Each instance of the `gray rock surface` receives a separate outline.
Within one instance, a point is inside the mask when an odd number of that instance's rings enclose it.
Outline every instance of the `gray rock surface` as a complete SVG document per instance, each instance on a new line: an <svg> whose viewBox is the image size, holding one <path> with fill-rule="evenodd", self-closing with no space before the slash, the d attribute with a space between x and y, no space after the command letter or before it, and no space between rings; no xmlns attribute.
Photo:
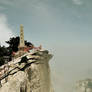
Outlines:
<svg viewBox="0 0 92 92"><path fill-rule="evenodd" d="M50 55L49 53L46 49L45 51L39 51L32 54L28 54L27 57L28 58L29 58L28 62L27 64L23 63L20 65L17 64L17 66L22 70L20 70L17 68L10 73L12 74L8 76L8 81L9 82L5 83L3 81L2 86L0 89L0 92L53 92L53 89L51 85L52 85L51 83L50 74L49 61L52 57L51 53Z"/></svg>

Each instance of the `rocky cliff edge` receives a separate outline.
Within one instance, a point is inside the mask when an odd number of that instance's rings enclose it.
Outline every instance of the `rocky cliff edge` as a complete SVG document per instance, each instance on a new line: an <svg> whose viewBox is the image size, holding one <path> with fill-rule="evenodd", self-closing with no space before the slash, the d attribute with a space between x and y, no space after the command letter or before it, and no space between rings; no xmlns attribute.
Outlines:
<svg viewBox="0 0 92 92"><path fill-rule="evenodd" d="M2 82L2 87L0 88L0 92L53 92L52 86L50 78L50 73L49 62L48 62L52 57L51 53L50 55L49 52L46 50L42 50L44 51L37 51L33 53L27 53L24 57L25 57L26 55L27 59L25 62L21 61L22 57L11 62L10 61L11 68L10 66L9 71L6 77L8 77L8 82L5 83L4 78L3 79L1 82Z"/></svg>

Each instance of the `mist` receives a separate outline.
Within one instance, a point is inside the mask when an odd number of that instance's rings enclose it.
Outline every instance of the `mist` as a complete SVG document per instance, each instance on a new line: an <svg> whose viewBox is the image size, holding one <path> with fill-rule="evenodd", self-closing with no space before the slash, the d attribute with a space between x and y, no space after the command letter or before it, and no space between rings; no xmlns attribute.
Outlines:
<svg viewBox="0 0 92 92"><path fill-rule="evenodd" d="M81 80L88 78L92 78L92 55L91 57L92 49L92 1L90 0L42 0L44 1L38 0L19 0L19 2L18 2L14 0L13 1L9 0L2 0L4 1L0 1L1 6L0 12L5 15L7 15L8 23L8 25L10 25L15 29L12 31L10 30L9 32L13 32L14 34L19 35L19 25L23 23L24 27L25 39L32 42L33 43L37 46L41 44L42 44L43 48L45 48L49 50L52 55L53 53L53 58L50 62L51 73L53 85L55 92L74 92L75 90L76 81ZM2 37L0 40L4 39ZM11 29L11 27L8 28Z"/></svg>
<svg viewBox="0 0 92 92"><path fill-rule="evenodd" d="M54 58L53 59L50 63L51 63L52 73L53 82L55 90L55 92L75 92L76 90L76 83L77 81L89 78L92 78L92 71L91 73L92 69L92 61L91 63L92 59L91 55L92 49L92 44L85 44L82 43L78 44L62 44L64 45L60 46L60 50L58 46L55 48L58 50L55 50Z"/></svg>

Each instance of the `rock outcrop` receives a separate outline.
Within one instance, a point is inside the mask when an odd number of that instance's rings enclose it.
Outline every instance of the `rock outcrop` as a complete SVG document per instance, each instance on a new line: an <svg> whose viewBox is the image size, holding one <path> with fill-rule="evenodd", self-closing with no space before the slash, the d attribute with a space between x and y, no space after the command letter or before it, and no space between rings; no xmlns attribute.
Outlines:
<svg viewBox="0 0 92 92"><path fill-rule="evenodd" d="M12 65L12 67L8 70L10 71L8 75L8 82L6 83L4 82L4 78L2 82L2 87L0 88L0 92L53 92L52 84L51 83L50 74L49 61L52 57L51 53L50 55L49 52L46 50L42 51L38 51L34 53L30 54L31 53L26 54L27 60L28 58L27 62L23 62L19 61L21 62L20 65L18 61L16 64Z"/></svg>
<svg viewBox="0 0 92 92"><path fill-rule="evenodd" d="M75 91L80 92L92 92L92 79L84 79L86 80L81 80L77 82L76 86L77 90Z"/></svg>

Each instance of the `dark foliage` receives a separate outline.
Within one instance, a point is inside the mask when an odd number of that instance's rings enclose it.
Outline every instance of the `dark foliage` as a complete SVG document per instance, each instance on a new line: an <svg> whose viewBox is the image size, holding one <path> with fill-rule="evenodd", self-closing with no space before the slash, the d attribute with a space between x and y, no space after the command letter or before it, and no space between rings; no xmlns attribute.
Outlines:
<svg viewBox="0 0 92 92"><path fill-rule="evenodd" d="M10 40L5 42L9 45L8 47L2 46L0 46L0 66L4 64L5 63L4 56L9 56L11 61L12 57L12 52L17 52L18 51L19 41L19 36L15 37L10 38ZM25 45L29 47L29 46L33 46L34 45L30 42L25 41Z"/></svg>
<svg viewBox="0 0 92 92"><path fill-rule="evenodd" d="M3 57L0 57L0 66L4 65L5 61Z"/></svg>
<svg viewBox="0 0 92 92"><path fill-rule="evenodd" d="M8 47L11 53L13 51L16 52L18 51L19 40L19 37L12 37L14 38L10 38L10 40L5 42L10 46Z"/></svg>
<svg viewBox="0 0 92 92"><path fill-rule="evenodd" d="M19 41L19 36L15 37L9 39L11 40L5 42L10 45L9 46L8 48L9 48L10 51L11 49L10 53L12 51L17 52L18 51ZM32 46L34 45L30 42L25 41L25 45L28 46Z"/></svg>
<svg viewBox="0 0 92 92"><path fill-rule="evenodd" d="M34 45L30 42L25 41L25 45L29 47Z"/></svg>
<svg viewBox="0 0 92 92"><path fill-rule="evenodd" d="M6 47L4 46L0 46L0 66L4 64L5 63L4 56L8 56L8 51Z"/></svg>

